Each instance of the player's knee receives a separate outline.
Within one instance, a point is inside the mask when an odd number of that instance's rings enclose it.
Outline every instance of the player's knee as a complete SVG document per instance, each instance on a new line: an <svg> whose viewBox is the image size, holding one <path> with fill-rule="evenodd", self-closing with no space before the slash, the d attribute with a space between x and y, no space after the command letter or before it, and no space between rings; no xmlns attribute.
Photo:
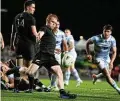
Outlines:
<svg viewBox="0 0 120 101"><path fill-rule="evenodd" d="M33 76L35 73L35 71L27 71L26 74L29 75Z"/></svg>
<svg viewBox="0 0 120 101"><path fill-rule="evenodd" d="M26 74L30 75L34 75L37 71L39 67L39 66L35 64L31 64L26 72Z"/></svg>
<svg viewBox="0 0 120 101"><path fill-rule="evenodd" d="M61 68L59 68L57 72L58 77L59 76L63 76L63 74Z"/></svg>

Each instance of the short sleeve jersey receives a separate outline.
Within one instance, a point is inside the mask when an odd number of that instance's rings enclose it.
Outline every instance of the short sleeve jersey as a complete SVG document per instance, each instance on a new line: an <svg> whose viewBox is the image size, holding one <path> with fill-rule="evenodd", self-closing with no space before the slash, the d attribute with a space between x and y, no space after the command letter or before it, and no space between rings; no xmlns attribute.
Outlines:
<svg viewBox="0 0 120 101"><path fill-rule="evenodd" d="M30 14L26 12L23 12L21 13L16 16L13 24L15 27L16 32L18 36L22 39L27 41L36 42L36 38L34 34L32 32L31 26L35 26L36 25L36 21L32 14Z"/></svg>
<svg viewBox="0 0 120 101"><path fill-rule="evenodd" d="M97 58L101 58L107 61L108 59L108 63L110 61L110 57L109 56L110 50L112 47L116 47L116 42L115 38L111 35L110 36L108 39L104 39L103 35L101 34L99 35L97 35L90 38L93 42L94 44L95 57Z"/></svg>
<svg viewBox="0 0 120 101"><path fill-rule="evenodd" d="M65 35L63 31L59 30L55 33L56 43L56 47L54 48L62 50L61 49L61 45L63 40L65 40Z"/></svg>

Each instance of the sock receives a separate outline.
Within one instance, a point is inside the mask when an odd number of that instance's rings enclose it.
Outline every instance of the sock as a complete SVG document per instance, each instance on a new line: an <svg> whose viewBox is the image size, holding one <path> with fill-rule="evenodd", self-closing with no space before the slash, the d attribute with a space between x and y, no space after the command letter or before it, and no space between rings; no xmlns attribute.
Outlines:
<svg viewBox="0 0 120 101"><path fill-rule="evenodd" d="M19 70L15 70L15 68L14 69L12 69L14 71L14 77L16 78L14 79L14 88L17 90L18 90L18 87L20 82L20 74L19 74ZM15 71L14 70L15 70Z"/></svg>
<svg viewBox="0 0 120 101"><path fill-rule="evenodd" d="M103 75L103 73L100 73L96 75L97 80L98 79L102 77Z"/></svg>
<svg viewBox="0 0 120 101"><path fill-rule="evenodd" d="M49 79L51 80L52 73L48 72Z"/></svg>
<svg viewBox="0 0 120 101"><path fill-rule="evenodd" d="M20 82L20 78L15 78L14 81L14 87L17 91L18 89L18 87Z"/></svg>
<svg viewBox="0 0 120 101"><path fill-rule="evenodd" d="M20 68L19 66L15 67L14 67L7 71L6 75L9 75L14 73L18 73Z"/></svg>
<svg viewBox="0 0 120 101"><path fill-rule="evenodd" d="M119 91L120 91L120 89L117 85L115 81L114 80L111 86L115 89Z"/></svg>
<svg viewBox="0 0 120 101"><path fill-rule="evenodd" d="M51 76L51 86L52 86L56 87L57 85L56 80L57 76L53 74Z"/></svg>
<svg viewBox="0 0 120 101"><path fill-rule="evenodd" d="M69 81L71 72L70 71L66 71L65 74L65 83L69 84Z"/></svg>
<svg viewBox="0 0 120 101"><path fill-rule="evenodd" d="M45 88L45 86L42 82L37 79L34 79L34 84L40 87L41 87Z"/></svg>
<svg viewBox="0 0 120 101"><path fill-rule="evenodd" d="M61 94L66 94L66 91L64 89L60 89L59 92Z"/></svg>
<svg viewBox="0 0 120 101"><path fill-rule="evenodd" d="M72 74L78 82L79 81L81 80L78 73L76 69L74 68L72 72Z"/></svg>
<svg viewBox="0 0 120 101"><path fill-rule="evenodd" d="M29 89L33 89L34 83L34 77L32 75L28 75L29 83Z"/></svg>

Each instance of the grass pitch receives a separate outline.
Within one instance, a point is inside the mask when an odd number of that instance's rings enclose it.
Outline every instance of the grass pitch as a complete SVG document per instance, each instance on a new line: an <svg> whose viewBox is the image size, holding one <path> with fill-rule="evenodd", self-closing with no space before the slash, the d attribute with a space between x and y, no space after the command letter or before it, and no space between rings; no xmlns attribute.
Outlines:
<svg viewBox="0 0 120 101"><path fill-rule="evenodd" d="M66 89L66 90L71 92L74 93L78 94L78 97L75 99L63 99L59 98L59 93L57 92L48 92L50 93L44 92L36 92L36 91L33 93L23 93L25 92L17 93L18 94L11 92L13 91L8 91L2 90L1 93L1 101L68 101L66 100L73 101L120 101L120 96L111 86L107 84L108 83L104 81L100 82L96 82L98 83L95 85L92 84L92 81L86 81L88 80L83 81L83 82L79 87L75 87L76 85L76 81L74 80L70 80L70 85L64 88ZM42 79L42 82L47 85L49 85L49 80L45 79ZM117 83L120 88L120 82L118 83Z"/></svg>

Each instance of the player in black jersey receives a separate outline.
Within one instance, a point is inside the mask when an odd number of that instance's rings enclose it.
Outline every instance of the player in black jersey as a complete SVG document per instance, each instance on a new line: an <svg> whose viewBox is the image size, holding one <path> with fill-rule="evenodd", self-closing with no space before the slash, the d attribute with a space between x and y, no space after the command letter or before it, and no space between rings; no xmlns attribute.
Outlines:
<svg viewBox="0 0 120 101"><path fill-rule="evenodd" d="M57 24L58 18L55 14L49 14L46 19L46 25L41 28L38 33L40 38L40 51L38 52L33 60L32 64L29 67L26 73L32 75L37 71L39 67L44 66L46 67L49 72L55 73L58 77L58 85L61 99L62 98L69 99L69 98L73 99L76 98L76 94L71 94L66 92L64 89L63 74L60 66L58 62L56 61L54 53L56 44L56 41L55 36L53 31Z"/></svg>
<svg viewBox="0 0 120 101"><path fill-rule="evenodd" d="M33 16L33 15L35 11L35 2L31 0L29 0L24 3L24 12L18 14L15 18L13 22L12 29L11 38L10 43L11 49L16 51L16 66L23 66L23 65L27 67L29 67L29 66L31 63L35 55L35 46L37 34L36 27L36 22L34 17ZM29 83L30 81L29 89L31 92L33 85L33 78L30 74L28 77L29 77ZM15 78L15 92L17 92L17 86L19 82L19 76L21 75L16 75Z"/></svg>

